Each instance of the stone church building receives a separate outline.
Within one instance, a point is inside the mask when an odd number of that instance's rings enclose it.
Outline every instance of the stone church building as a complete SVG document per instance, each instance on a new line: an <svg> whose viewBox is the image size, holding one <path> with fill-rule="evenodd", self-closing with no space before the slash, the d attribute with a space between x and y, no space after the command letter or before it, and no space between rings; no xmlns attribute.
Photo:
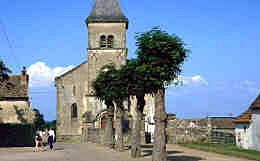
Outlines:
<svg viewBox="0 0 260 161"><path fill-rule="evenodd" d="M118 1L119 0L95 0L95 2L91 12L85 22L88 29L88 48L87 50L88 60L84 62L62 75L55 78L55 83L57 95L57 103L56 107L57 117L57 139L61 139L72 138L79 139L82 133L84 125L84 117L87 112L93 120L93 128L99 128L104 127L103 117L106 110L106 106L95 98L91 84L98 74L98 73L103 66L107 64L112 64L119 68L121 64L126 64L127 52L128 50L126 46L126 32L128 28L128 20L123 13ZM153 124L154 106L154 99L150 96L146 96L146 105L144 111L146 114L146 120L147 124L144 126L149 126ZM126 110L131 114L132 109L126 105Z"/></svg>
<svg viewBox="0 0 260 161"><path fill-rule="evenodd" d="M34 113L31 107L31 103L29 100L28 88L29 80L29 75L27 75L25 67L22 70L20 75L9 75L8 78L0 81L0 123L32 123L34 118Z"/></svg>

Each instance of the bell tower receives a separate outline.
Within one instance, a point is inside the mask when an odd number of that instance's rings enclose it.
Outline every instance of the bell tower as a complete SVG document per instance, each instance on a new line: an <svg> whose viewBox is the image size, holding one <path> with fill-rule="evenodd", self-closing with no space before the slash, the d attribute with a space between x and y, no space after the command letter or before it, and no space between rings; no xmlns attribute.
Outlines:
<svg viewBox="0 0 260 161"><path fill-rule="evenodd" d="M98 73L103 66L107 64L112 64L119 68L121 64L125 64L127 55L126 40L126 31L128 28L128 19L124 15L120 6L118 0L95 0L94 5L90 14L86 20L86 24L88 28L88 83L88 95L93 95L93 90L91 87L91 83L96 77Z"/></svg>

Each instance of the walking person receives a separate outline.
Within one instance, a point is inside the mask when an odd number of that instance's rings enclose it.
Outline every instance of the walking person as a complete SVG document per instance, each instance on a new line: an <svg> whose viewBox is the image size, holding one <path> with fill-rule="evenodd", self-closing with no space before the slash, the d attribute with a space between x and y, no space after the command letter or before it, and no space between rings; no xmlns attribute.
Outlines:
<svg viewBox="0 0 260 161"><path fill-rule="evenodd" d="M48 132L48 141L50 148L51 151L53 151L53 143L55 138L55 134L53 129L51 127Z"/></svg>
<svg viewBox="0 0 260 161"><path fill-rule="evenodd" d="M36 133L36 135L34 140L35 142L35 147L33 151L35 152L39 152L39 143L41 140L40 134L38 130Z"/></svg>
<svg viewBox="0 0 260 161"><path fill-rule="evenodd" d="M44 151L43 138L43 133L42 129L40 129L39 134L40 138L38 144L38 146L40 146L41 151Z"/></svg>

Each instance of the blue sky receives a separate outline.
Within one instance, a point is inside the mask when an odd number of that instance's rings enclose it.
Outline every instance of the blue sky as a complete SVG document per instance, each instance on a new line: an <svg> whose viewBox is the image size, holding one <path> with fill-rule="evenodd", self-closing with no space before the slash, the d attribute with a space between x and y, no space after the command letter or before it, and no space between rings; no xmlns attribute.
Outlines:
<svg viewBox="0 0 260 161"><path fill-rule="evenodd" d="M175 34L182 38L192 52L184 67L182 75L183 85L178 87L171 86L166 91L166 108L167 112L177 113L177 117L184 118L204 117L208 115L221 116L231 113L235 116L246 110L260 92L260 77L258 68L260 44L260 1L256 0L245 1L241 0L220 0L216 1L202 0L165 0L161 1L141 0L120 0L121 6L125 14L129 19L129 28L127 34L128 59L135 57L135 33L147 31L156 25L171 34ZM75 1L53 0L38 1L30 0L23 1L19 0L0 0L0 56L6 64L15 74L20 73L21 66L26 66L30 75L30 97L33 108L39 109L44 115L46 120L53 120L56 116L56 93L53 81L55 76L87 60L87 48L88 32L84 21L89 14L93 4L93 0L79 0ZM6 38L6 32L8 36L9 44Z"/></svg>

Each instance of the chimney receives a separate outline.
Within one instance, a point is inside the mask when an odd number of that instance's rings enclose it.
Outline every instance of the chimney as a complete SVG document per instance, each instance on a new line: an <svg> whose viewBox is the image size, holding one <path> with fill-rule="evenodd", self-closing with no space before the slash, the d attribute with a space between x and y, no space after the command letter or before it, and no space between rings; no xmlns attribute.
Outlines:
<svg viewBox="0 0 260 161"><path fill-rule="evenodd" d="M21 81L22 85L28 85L29 76L27 74L26 68L23 66L21 73Z"/></svg>

